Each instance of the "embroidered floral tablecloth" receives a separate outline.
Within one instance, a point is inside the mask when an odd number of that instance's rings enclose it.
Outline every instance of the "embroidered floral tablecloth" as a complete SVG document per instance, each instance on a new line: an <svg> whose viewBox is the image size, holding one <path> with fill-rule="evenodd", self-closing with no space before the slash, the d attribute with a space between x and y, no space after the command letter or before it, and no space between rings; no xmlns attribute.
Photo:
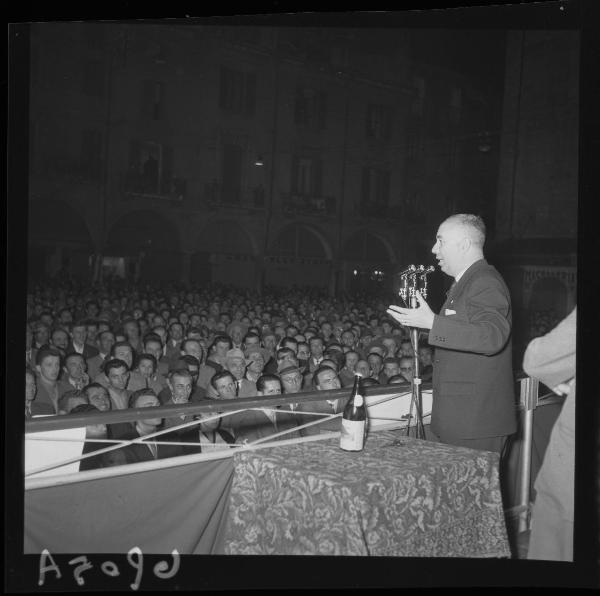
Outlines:
<svg viewBox="0 0 600 596"><path fill-rule="evenodd" d="M498 474L498 454L451 446L405 437L396 430L369 434L363 452L345 452L340 449L338 438L238 452L234 457L234 476L225 531L224 553L228 554L291 555L366 555L422 557L509 557L510 553L503 513Z"/></svg>

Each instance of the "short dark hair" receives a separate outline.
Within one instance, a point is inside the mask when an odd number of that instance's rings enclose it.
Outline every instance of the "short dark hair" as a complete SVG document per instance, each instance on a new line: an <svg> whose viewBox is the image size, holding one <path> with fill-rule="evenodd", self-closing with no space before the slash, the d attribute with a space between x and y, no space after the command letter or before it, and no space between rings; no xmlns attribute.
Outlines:
<svg viewBox="0 0 600 596"><path fill-rule="evenodd" d="M128 347L131 351L133 356L134 351L133 346L127 341L119 341L114 343L111 349L110 355L113 356L115 355L117 349L121 347Z"/></svg>
<svg viewBox="0 0 600 596"><path fill-rule="evenodd" d="M383 358L379 353L375 352L370 352L367 356L367 360L368 362L368 358L372 356L375 356L379 358L382 364L383 364Z"/></svg>
<svg viewBox="0 0 600 596"><path fill-rule="evenodd" d="M196 357L189 354L185 354L180 356L177 361L185 363L186 365L190 365L195 366L199 368L200 367L200 363L198 359Z"/></svg>
<svg viewBox="0 0 600 596"><path fill-rule="evenodd" d="M212 376L212 377L210 381L211 386L217 391L216 382L219 380L226 377L231 377L234 381L235 383L235 378L231 372L227 370L222 370L224 371L219 372Z"/></svg>
<svg viewBox="0 0 600 596"><path fill-rule="evenodd" d="M115 336L114 332L109 328L100 332L97 336L97 340L100 340L104 334L110 333L113 337Z"/></svg>
<svg viewBox="0 0 600 596"><path fill-rule="evenodd" d="M280 388L282 388L282 384L281 380L277 375L271 374L264 374L259 377L256 382L256 387L257 391L263 391L267 382L278 381Z"/></svg>
<svg viewBox="0 0 600 596"><path fill-rule="evenodd" d="M156 333L152 332L148 332L150 333L145 334L143 338L143 343L144 347L148 342L155 342L159 343L162 348L162 340L160 336Z"/></svg>
<svg viewBox="0 0 600 596"><path fill-rule="evenodd" d="M398 374L391 376L387 381L388 384L396 384L394 383L403 384L409 384L410 382L401 374Z"/></svg>
<svg viewBox="0 0 600 596"><path fill-rule="evenodd" d="M135 408L135 403L139 397L146 395L150 395L158 398L155 391L151 388L142 388L135 391L129 396L128 403L129 408Z"/></svg>
<svg viewBox="0 0 600 596"><path fill-rule="evenodd" d="M190 372L187 368L178 368L176 369L171 371L168 376L169 380L171 380L176 376L190 378L191 381L192 376Z"/></svg>
<svg viewBox="0 0 600 596"><path fill-rule="evenodd" d="M383 361L383 365L388 364L395 364L399 365L400 363L400 359L396 357L386 357Z"/></svg>
<svg viewBox="0 0 600 596"><path fill-rule="evenodd" d="M108 377L111 369L115 369L122 368L124 367L129 372L129 368L126 362L120 359L113 358L105 362L103 369L104 374Z"/></svg>
<svg viewBox="0 0 600 596"><path fill-rule="evenodd" d="M334 370L335 371L337 375L337 371L336 371L330 367L326 366L322 366L320 365L313 373L312 381L314 387L316 387L320 384L319 377L323 372L328 371Z"/></svg>
<svg viewBox="0 0 600 596"><path fill-rule="evenodd" d="M279 348L276 353L276 360L280 360L288 356L294 356L295 354L293 350L291 348L283 347L284 348Z"/></svg>
<svg viewBox="0 0 600 596"><path fill-rule="evenodd" d="M153 372L156 372L157 368L157 361L155 357L151 354L147 353L143 353L136 356L135 363L133 368L137 368L142 360L147 360L151 361L153 368Z"/></svg>
<svg viewBox="0 0 600 596"><path fill-rule="evenodd" d="M279 346L280 344L280 349L283 348L287 347L288 344L292 343L296 345L297 348L298 342L295 338L286 336L281 339Z"/></svg>
<svg viewBox="0 0 600 596"><path fill-rule="evenodd" d="M83 354L76 352L72 351L74 352L70 352L65 355L63 360L63 364L66 365L68 360L74 356L78 357L82 359L84 363L86 362L84 357Z"/></svg>
<svg viewBox="0 0 600 596"><path fill-rule="evenodd" d="M181 350L185 352L185 347L188 342L196 342L200 347L202 351L203 349L202 344L201 344L199 339L191 338L186 338L182 341L181 346Z"/></svg>
<svg viewBox="0 0 600 596"><path fill-rule="evenodd" d="M46 357L53 356L59 358L60 363L61 355L59 351L46 345L42 347L37 351L35 361L36 365L41 365L43 361Z"/></svg>
<svg viewBox="0 0 600 596"><path fill-rule="evenodd" d="M67 411L66 407L69 399L75 398L79 398L84 399L87 403L88 397L82 390L74 389L67 391L58 398L58 409L60 410Z"/></svg>
<svg viewBox="0 0 600 596"><path fill-rule="evenodd" d="M80 404L71 410L70 410L69 414L74 414L100 412L97 407L93 405L88 403L89 404Z"/></svg>
<svg viewBox="0 0 600 596"><path fill-rule="evenodd" d="M101 384L96 382L92 382L85 386L82 390L87 396L88 394L88 390L91 389L97 388L101 388L105 389L108 394L108 390Z"/></svg>
<svg viewBox="0 0 600 596"><path fill-rule="evenodd" d="M228 343L229 347L231 348L233 344L231 339L228 335L220 334L214 337L209 349L209 351L213 349L219 343Z"/></svg>

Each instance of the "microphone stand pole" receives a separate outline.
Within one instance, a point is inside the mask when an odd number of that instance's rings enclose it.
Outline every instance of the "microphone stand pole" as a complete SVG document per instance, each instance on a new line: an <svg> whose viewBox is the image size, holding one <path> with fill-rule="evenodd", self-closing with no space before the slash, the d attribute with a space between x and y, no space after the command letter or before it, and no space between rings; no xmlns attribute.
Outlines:
<svg viewBox="0 0 600 596"><path fill-rule="evenodd" d="M415 353L414 362L414 371L411 383L412 394L411 403L411 411L413 401L416 407L416 416L415 437L421 439L425 439L424 427L422 417L421 381L420 374L420 365L418 355L419 329L412 327L410 331L413 348ZM417 308L417 300L413 291L410 298L410 308ZM409 413L409 423L407 429L407 434L410 435L410 411Z"/></svg>
<svg viewBox="0 0 600 596"><path fill-rule="evenodd" d="M425 435L422 412L421 380L420 375L420 365L418 357L419 341L419 330L414 327L410 328L411 342L414 352L414 367L413 376L411 382L411 401L409 409L406 435L410 436L410 424L412 415L413 403L416 405L416 415L415 438L425 439ZM417 267L410 265L401 275L401 279L402 285L399 293L405 303L408 294L410 294L408 307L413 309L418 307L416 295L417 285L417 275L420 277L422 285L421 290L421 294L425 299L427 296L427 275L435 269L431 266L425 268L422 264ZM411 288L408 287L408 280L409 276L411 280Z"/></svg>

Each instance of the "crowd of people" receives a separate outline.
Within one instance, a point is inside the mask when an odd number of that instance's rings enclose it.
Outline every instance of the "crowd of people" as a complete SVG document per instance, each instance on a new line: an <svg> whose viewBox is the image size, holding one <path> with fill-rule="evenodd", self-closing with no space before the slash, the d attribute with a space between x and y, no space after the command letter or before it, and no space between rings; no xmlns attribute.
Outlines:
<svg viewBox="0 0 600 596"><path fill-rule="evenodd" d="M64 415L239 398L337 389L352 385L355 373L362 375L364 385L400 383L410 390L417 357L422 380L432 380L433 350L422 337L416 355L408 331L386 314L386 295L373 298L363 295L334 299L316 289L269 290L261 295L231 287L215 286L192 289L179 286L134 286L121 281L89 286L65 280L31 285L27 300L25 417L59 414ZM221 418L198 414L87 426L81 470L224 448L273 435L289 439L339 428L339 417L313 425L315 414L339 414L345 404L344 398L245 411ZM164 430L155 443L146 440L95 455L87 455L108 445L102 439L130 440Z"/></svg>

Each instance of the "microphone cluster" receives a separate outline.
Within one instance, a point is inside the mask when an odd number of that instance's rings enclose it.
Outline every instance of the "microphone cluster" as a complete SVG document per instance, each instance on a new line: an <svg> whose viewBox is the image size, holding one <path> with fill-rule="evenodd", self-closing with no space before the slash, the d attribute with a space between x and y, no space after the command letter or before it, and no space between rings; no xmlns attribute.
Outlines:
<svg viewBox="0 0 600 596"><path fill-rule="evenodd" d="M411 299L411 307L416 307L416 291L418 290L424 298L427 298L427 275L433 272L435 269L433 265L426 266L422 264L416 266L412 264L399 273L401 281L401 286L399 290L399 294L405 303L409 295Z"/></svg>

